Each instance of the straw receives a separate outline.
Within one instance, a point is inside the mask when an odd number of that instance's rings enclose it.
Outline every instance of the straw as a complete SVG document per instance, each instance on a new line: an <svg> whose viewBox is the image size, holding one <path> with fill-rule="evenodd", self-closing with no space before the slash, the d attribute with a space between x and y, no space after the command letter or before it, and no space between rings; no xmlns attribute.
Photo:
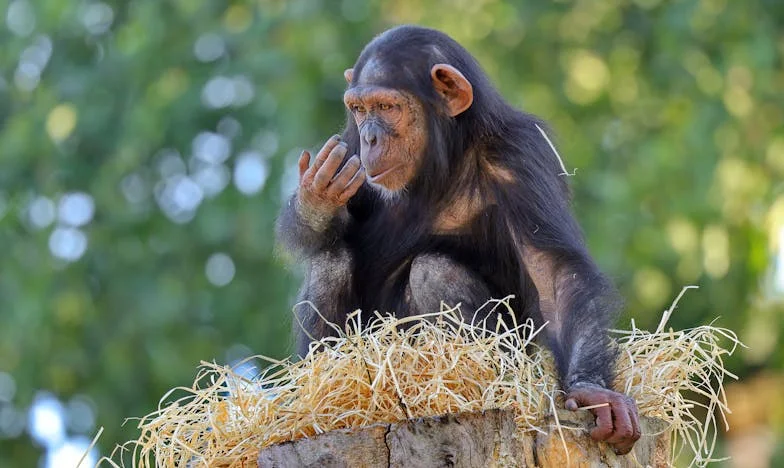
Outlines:
<svg viewBox="0 0 784 468"><path fill-rule="evenodd" d="M495 330L486 330L479 324L464 323L459 308L444 307L437 313L401 319L376 313L366 325L359 311L352 313L339 335L312 343L309 354L299 362L256 356L241 364L259 360L267 367L252 379L229 367L204 361L192 386L173 389L162 398L158 410L138 420L139 438L116 448L109 458L100 461L115 467L140 468L194 466L225 467L255 466L259 450L278 443L310 437L338 429L350 429L429 416L494 409L513 410L519 431L545 431L545 423L555 406L563 406L563 393L559 388L553 360L548 350L535 342L539 329L530 321L517 325L507 299L488 302L499 323ZM639 330L632 321L632 330L613 330L619 352L614 387L635 398L640 414L665 420L674 443L673 460L683 451L691 455L691 465L702 466L713 461L719 418L726 425L727 405L723 387L725 377L736 378L724 368L723 359L741 345L733 331L709 325L681 331L663 330L677 300L654 332Z"/></svg>

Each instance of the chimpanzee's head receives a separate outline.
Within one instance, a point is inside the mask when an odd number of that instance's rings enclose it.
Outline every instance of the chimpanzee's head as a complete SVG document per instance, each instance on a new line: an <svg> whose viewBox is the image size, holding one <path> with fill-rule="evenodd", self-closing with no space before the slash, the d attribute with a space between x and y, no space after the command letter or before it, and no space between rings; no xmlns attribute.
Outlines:
<svg viewBox="0 0 784 468"><path fill-rule="evenodd" d="M363 51L354 67L346 70L344 76L349 85L344 95L344 101L349 114L349 127L355 126L359 139L359 155L366 172L369 185L387 194L399 192L409 187L418 175L434 171L422 168L430 162L434 170L450 162L445 160L451 143L448 127L453 126L455 118L468 110L475 98L472 84L460 69L462 59L470 56L461 46L444 34L433 30L411 26L404 26L387 31L373 40Z"/></svg>

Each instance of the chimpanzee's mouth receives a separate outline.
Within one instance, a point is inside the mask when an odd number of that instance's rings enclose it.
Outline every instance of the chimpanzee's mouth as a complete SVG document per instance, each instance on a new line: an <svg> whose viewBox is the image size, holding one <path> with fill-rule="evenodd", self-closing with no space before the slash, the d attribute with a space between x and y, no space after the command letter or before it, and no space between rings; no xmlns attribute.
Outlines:
<svg viewBox="0 0 784 468"><path fill-rule="evenodd" d="M399 165L395 165L374 175L371 175L369 171L367 175L368 176L368 180L373 183L376 183L382 178L399 167Z"/></svg>

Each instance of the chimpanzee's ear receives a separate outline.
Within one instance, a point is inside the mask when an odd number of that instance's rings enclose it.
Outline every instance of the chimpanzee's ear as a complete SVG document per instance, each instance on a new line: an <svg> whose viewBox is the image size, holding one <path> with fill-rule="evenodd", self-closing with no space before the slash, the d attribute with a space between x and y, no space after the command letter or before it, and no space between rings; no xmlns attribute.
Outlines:
<svg viewBox="0 0 784 468"><path fill-rule="evenodd" d="M351 84L353 78L354 70L353 68L349 68L344 71L344 77L347 83Z"/></svg>
<svg viewBox="0 0 784 468"><path fill-rule="evenodd" d="M431 76L435 87L438 92L443 95L446 101L449 114L453 117L458 115L470 107L473 101L473 89L471 84L461 72L453 66L446 64L436 64L431 69Z"/></svg>

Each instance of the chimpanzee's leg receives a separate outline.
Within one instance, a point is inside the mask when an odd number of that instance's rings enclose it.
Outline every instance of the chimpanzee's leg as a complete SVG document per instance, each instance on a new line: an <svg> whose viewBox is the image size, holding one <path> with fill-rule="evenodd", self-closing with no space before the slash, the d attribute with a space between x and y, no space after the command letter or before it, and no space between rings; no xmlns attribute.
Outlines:
<svg viewBox="0 0 784 468"><path fill-rule="evenodd" d="M298 355L303 357L307 354L309 343L313 340L335 335L335 330L326 323L325 319L343 329L347 314L356 306L351 278L353 265L351 253L345 247L320 252L311 256L308 260L306 275L298 296L298 303L294 310L295 316L294 322L296 349ZM302 302L307 300L310 304Z"/></svg>
<svg viewBox="0 0 784 468"><path fill-rule="evenodd" d="M450 307L461 304L460 309L464 320L469 323L473 320L476 310L492 298L489 288L480 276L461 264L444 255L438 254L421 254L413 259L410 270L408 290L410 294L411 314L421 314L439 312L441 301ZM487 315L488 310L476 316L476 322L482 321Z"/></svg>

